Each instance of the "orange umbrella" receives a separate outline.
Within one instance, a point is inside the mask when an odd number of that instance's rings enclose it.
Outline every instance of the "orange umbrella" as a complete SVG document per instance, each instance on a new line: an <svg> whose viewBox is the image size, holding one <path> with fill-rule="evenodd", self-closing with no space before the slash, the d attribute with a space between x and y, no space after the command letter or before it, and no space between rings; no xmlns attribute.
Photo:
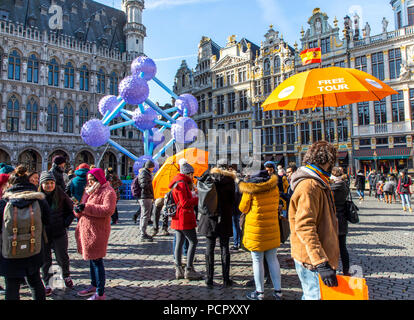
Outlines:
<svg viewBox="0 0 414 320"><path fill-rule="evenodd" d="M179 160L185 158L188 163L194 167L194 177L202 175L208 168L208 153L207 151L195 148L189 148L191 149L186 149L168 158L163 165L157 172L154 177L153 181L154 197L156 199L164 197L166 193L170 190L168 186L173 178L179 173ZM195 185L197 180L194 180Z"/></svg>
<svg viewBox="0 0 414 320"><path fill-rule="evenodd" d="M380 100L389 95L398 93L390 87L370 74L356 69L335 67L313 69L297 74L289 78L279 85L266 100L262 105L263 111L276 110L289 110L294 111L311 108L322 107L337 107L359 102Z"/></svg>

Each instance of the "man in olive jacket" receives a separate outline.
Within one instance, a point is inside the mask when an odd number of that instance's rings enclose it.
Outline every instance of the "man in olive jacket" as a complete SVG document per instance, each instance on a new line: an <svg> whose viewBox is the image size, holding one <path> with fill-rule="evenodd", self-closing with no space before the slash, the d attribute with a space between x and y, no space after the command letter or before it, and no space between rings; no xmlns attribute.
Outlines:
<svg viewBox="0 0 414 320"><path fill-rule="evenodd" d="M152 242L153 238L147 234L146 230L152 211L154 196L152 181L152 173L155 167L154 163L149 159L145 164L143 169L140 170L138 177L141 193L139 196L139 201L141 209L140 228L140 242Z"/></svg>
<svg viewBox="0 0 414 320"><path fill-rule="evenodd" d="M296 270L302 284L303 294L303 300L320 300L320 292L318 274L326 286L337 287L336 270L338 266L339 254L338 227L333 196L329 183L330 172L335 164L337 151L333 145L325 141L318 141L311 146L304 158L304 166L298 169L292 176L291 185L294 192L291 199L289 210L289 218L291 233L291 254L295 262Z"/></svg>

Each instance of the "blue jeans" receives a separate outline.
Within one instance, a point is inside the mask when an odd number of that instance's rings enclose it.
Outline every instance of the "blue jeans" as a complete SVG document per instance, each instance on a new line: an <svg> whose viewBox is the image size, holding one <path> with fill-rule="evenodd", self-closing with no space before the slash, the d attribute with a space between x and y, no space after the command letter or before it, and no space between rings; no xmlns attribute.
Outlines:
<svg viewBox="0 0 414 320"><path fill-rule="evenodd" d="M362 190L356 190L356 191L359 197L360 196L362 198L364 198L364 191Z"/></svg>
<svg viewBox="0 0 414 320"><path fill-rule="evenodd" d="M277 249L275 248L264 252L252 251L251 250L251 254L253 262L253 266L254 278L257 292L264 292L264 266L263 261L265 256L268 264L270 274L274 288L274 290L279 291L281 290L281 274L279 262L277 256Z"/></svg>
<svg viewBox="0 0 414 320"><path fill-rule="evenodd" d="M105 271L104 267L103 260L101 257L100 259L94 260L90 260L90 264L91 282L92 286L97 287L96 291L99 296L101 296L104 294L105 280Z"/></svg>
<svg viewBox="0 0 414 320"><path fill-rule="evenodd" d="M233 224L233 241L234 247L240 247L241 241L241 235L240 222L240 218L241 214L235 214L232 216Z"/></svg>
<svg viewBox="0 0 414 320"><path fill-rule="evenodd" d="M187 257L188 249L189 245L189 241L185 237L183 248L183 256ZM176 232L174 232L173 245L173 254L175 260L175 255L176 239Z"/></svg>
<svg viewBox="0 0 414 320"><path fill-rule="evenodd" d="M411 207L411 195L409 194L400 194L402 201L403 208L404 207L412 208Z"/></svg>
<svg viewBox="0 0 414 320"><path fill-rule="evenodd" d="M303 293L302 300L320 300L320 294L319 279L317 271L311 271L307 269L298 261L294 260L295 262L296 271L301 282Z"/></svg>

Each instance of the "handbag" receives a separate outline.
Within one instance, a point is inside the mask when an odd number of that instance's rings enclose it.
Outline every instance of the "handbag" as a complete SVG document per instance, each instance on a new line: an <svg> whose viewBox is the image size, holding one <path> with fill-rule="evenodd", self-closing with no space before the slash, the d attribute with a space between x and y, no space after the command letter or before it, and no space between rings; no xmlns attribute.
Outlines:
<svg viewBox="0 0 414 320"><path fill-rule="evenodd" d="M289 237L290 233L290 227L289 220L281 215L279 215L279 220L280 238L280 242L284 244Z"/></svg>
<svg viewBox="0 0 414 320"><path fill-rule="evenodd" d="M350 191L349 194L349 198L351 199L347 199L345 202L345 219L351 223L355 224L359 222L359 217L358 213L359 209L354 203L352 200L352 196Z"/></svg>

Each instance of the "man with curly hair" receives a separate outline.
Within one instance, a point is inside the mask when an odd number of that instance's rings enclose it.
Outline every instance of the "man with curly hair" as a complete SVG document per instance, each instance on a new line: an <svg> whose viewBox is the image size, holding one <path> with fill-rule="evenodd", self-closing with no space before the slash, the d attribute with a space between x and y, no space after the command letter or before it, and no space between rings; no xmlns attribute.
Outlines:
<svg viewBox="0 0 414 320"><path fill-rule="evenodd" d="M327 286L334 287L338 285L336 275L339 257L338 226L333 195L330 186L329 179L337 157L337 150L333 145L325 141L318 141L309 148L303 160L303 166L292 175L291 186L294 192L290 201L289 218L291 233L291 255L295 262L296 269L302 285L303 293L302 300L320 300L320 292L318 274Z"/></svg>

